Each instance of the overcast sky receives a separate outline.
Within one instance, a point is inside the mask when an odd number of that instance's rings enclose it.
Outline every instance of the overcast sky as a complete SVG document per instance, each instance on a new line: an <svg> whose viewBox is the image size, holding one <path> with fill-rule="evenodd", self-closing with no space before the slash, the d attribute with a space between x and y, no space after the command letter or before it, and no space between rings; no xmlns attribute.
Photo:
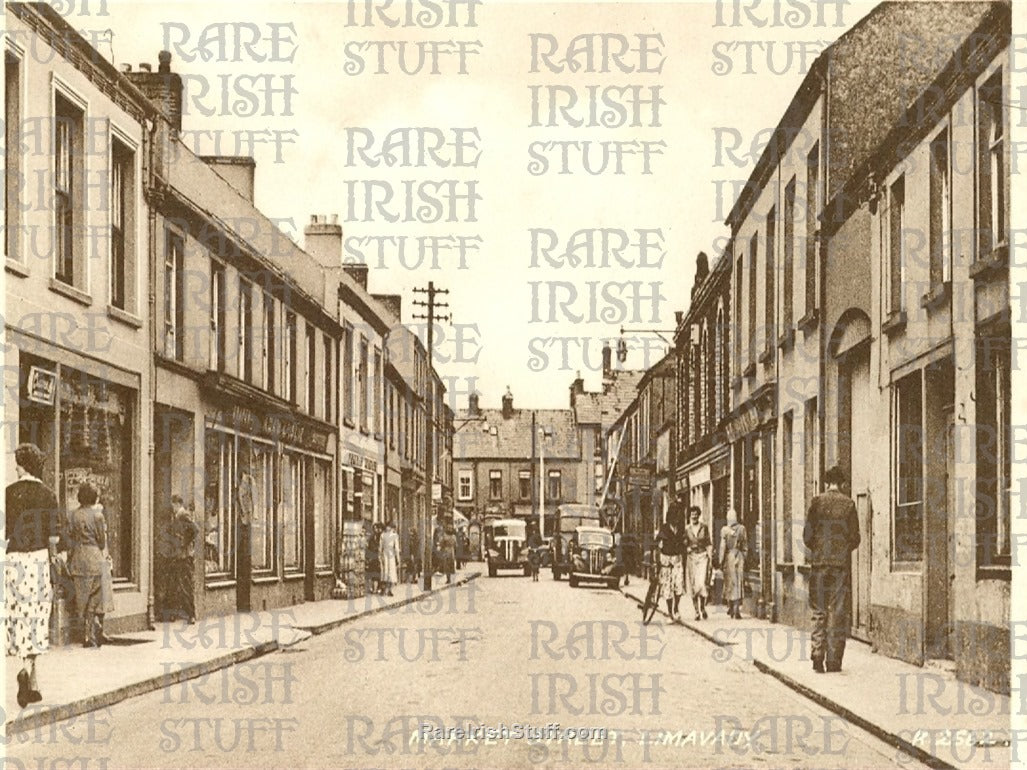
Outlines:
<svg viewBox="0 0 1027 770"><path fill-rule="evenodd" d="M340 215L351 258L360 252L370 265L370 290L404 295L404 320L410 320L412 289L432 281L448 290L455 327L444 327L448 338L463 333L462 362L439 363L442 374L457 377L458 407L466 404L467 377L474 377L484 406L495 406L509 384L520 407L565 407L568 386L580 369L590 390L599 387L600 346L624 327L634 349L626 364L633 368L654 364L665 348L659 337L635 330L672 330L675 310L686 310L698 251L716 257L734 194L729 181L747 178L767 130L775 126L815 55L865 15L871 4L762 3L735 18L734 3L491 3L474 7L473 28L466 2L414 4L412 19L443 23L432 28L404 25L404 4L383 13L400 24L391 29L375 14L373 26L347 25L348 3L107 2L108 16L68 16L80 30L112 29L114 62L156 65L160 48L173 51L173 69L187 77L185 139L201 154L253 154L257 159L256 204L299 241L311 214ZM617 248L622 229L629 239L621 258L635 266L602 265L602 237L595 238L597 265L533 262L531 228L555 230L558 246L550 250L555 261L575 230L608 228L607 243ZM349 136L373 159L392 128L426 127L441 130L446 145L421 166L371 168L356 151L348 165ZM583 172L582 149L567 145L570 173L561 175L563 145L535 146L533 142L587 142L593 170L602 162L604 141L612 170L620 147L623 174ZM406 182L433 194L448 179L461 197L437 207L416 200L410 222L403 204ZM550 126L550 107L578 100L566 117L588 123L590 92L627 106L623 112L599 102L596 127L570 125L558 108ZM418 266L418 239L432 235L455 247L441 252L437 270L427 258ZM391 243L379 260L377 236L406 237L406 268ZM393 200L365 217L369 182L379 196L390 189ZM566 62L573 37L595 35L577 47L575 71L551 72ZM728 143L742 138L734 160L718 148L717 133ZM411 76L400 71L400 47L411 70L425 54L422 72ZM438 352L451 360L462 353L448 341ZM364 22L365 1L353 7L356 21ZM463 270L455 245L469 246ZM551 238L544 232L535 241L548 247ZM540 108L533 126L532 95ZM436 50L439 74L430 73ZM248 135L266 140L250 147ZM563 306L572 290L578 300Z"/></svg>

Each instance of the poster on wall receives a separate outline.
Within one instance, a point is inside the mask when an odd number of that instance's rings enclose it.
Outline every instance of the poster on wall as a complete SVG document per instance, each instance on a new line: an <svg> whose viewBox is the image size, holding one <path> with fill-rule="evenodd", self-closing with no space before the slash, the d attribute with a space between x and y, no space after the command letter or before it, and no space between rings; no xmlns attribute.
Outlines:
<svg viewBox="0 0 1027 770"><path fill-rule="evenodd" d="M27 386L28 394L28 400L49 406L54 406L55 399L57 376L55 372L34 366L30 368Z"/></svg>
<svg viewBox="0 0 1027 770"><path fill-rule="evenodd" d="M111 490L111 479L110 475L85 467L66 468L62 473L63 479L63 489L66 506L70 509L77 507L77 496L79 487L88 482L97 491L101 505L105 502L109 503L112 499Z"/></svg>

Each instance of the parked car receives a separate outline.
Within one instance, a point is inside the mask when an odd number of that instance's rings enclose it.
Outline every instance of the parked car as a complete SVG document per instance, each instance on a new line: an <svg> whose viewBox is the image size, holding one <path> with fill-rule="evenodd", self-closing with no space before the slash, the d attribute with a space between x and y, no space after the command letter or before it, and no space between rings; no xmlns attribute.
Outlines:
<svg viewBox="0 0 1027 770"><path fill-rule="evenodd" d="M571 560L568 548L569 542L574 536L577 527L584 525L598 527L600 522L600 514L598 509L587 505L577 504L562 504L557 508L556 524L551 539L551 563L553 578L558 581L562 575L567 574L571 571Z"/></svg>
<svg viewBox="0 0 1027 770"><path fill-rule="evenodd" d="M611 588L617 588L624 571L624 566L620 558L615 536L610 530L596 526L578 526L575 531L569 576L569 585L574 588L581 582L604 582Z"/></svg>
<svg viewBox="0 0 1027 770"><path fill-rule="evenodd" d="M530 575L530 566L528 562L528 554L526 530L526 523L520 519L495 519L486 522L484 526L484 540L489 576L495 578L500 569L518 569L526 576Z"/></svg>

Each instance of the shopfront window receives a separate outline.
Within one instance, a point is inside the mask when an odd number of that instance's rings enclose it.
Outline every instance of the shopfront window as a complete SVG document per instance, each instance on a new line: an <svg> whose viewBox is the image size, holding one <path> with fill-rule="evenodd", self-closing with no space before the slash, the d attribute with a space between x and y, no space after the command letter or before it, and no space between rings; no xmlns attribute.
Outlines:
<svg viewBox="0 0 1027 770"><path fill-rule="evenodd" d="M205 440L205 511L204 544L205 573L209 576L234 576L234 529L233 506L236 473L233 452L233 440L230 435L216 430L207 430Z"/></svg>
<svg viewBox="0 0 1027 770"><path fill-rule="evenodd" d="M272 572L275 566L274 469L274 459L271 446L261 442L245 439L240 441L241 463L243 471L247 470L244 458L249 455L249 471L253 477L254 487L253 513L251 523L251 563L253 571Z"/></svg>
<svg viewBox="0 0 1027 770"><path fill-rule="evenodd" d="M86 373L61 366L59 377L59 414L58 429L60 452L60 500L66 511L77 507L77 494L80 484L89 483L98 490L106 519L108 531L108 547L113 563L115 579L130 581L134 579L134 533L132 489L132 398L129 391Z"/></svg>
<svg viewBox="0 0 1027 770"><path fill-rule="evenodd" d="M282 491L282 516L284 559L284 566L287 571L301 571L303 562L302 555L304 504L306 493L304 479L303 459L299 455L288 453L283 457Z"/></svg>
<svg viewBox="0 0 1027 770"><path fill-rule="evenodd" d="M319 569L328 569L331 564L331 543L332 525L335 515L334 499L331 468L330 462L322 460L314 460L313 465L314 550L314 559L315 567Z"/></svg>

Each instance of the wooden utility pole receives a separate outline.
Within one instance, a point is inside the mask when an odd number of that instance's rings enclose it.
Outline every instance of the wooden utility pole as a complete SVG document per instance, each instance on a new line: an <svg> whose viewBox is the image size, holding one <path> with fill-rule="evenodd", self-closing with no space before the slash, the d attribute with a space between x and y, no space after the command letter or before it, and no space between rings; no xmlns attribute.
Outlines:
<svg viewBox="0 0 1027 770"><path fill-rule="evenodd" d="M435 482L434 463L434 424L435 420L434 409L436 395L434 385L434 325L436 321L450 320L451 315L437 315L436 311L440 308L449 308L448 304L436 301L436 295L449 293L447 289L437 289L433 282L429 281L427 288L414 288L414 292L428 295L426 301L415 300L412 304L426 308L426 313L414 315L414 319L426 320L427 324L426 334L427 362L427 375L428 381L426 389L427 398L426 419L427 423L426 436L426 483L428 491L428 503L422 528L423 562L423 590L431 590L434 569L433 560L433 540L430 533L434 509L434 486Z"/></svg>

